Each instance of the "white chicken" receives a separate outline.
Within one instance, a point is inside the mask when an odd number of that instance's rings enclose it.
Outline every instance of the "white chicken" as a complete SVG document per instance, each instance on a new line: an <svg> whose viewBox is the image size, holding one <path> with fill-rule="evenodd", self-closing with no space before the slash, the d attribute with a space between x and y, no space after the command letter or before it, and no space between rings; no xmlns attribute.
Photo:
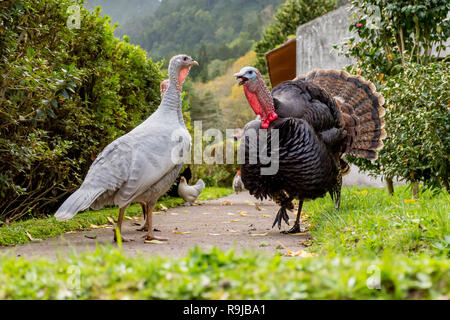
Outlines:
<svg viewBox="0 0 450 320"><path fill-rule="evenodd" d="M178 186L178 193L182 199L183 199L192 206L194 203L205 187L205 182L201 179L199 179L195 185L191 186L188 185L186 181L185 177L181 176L180 182Z"/></svg>
<svg viewBox="0 0 450 320"><path fill-rule="evenodd" d="M244 185L241 178L241 171L239 170L237 170L235 177L234 176L232 187L236 194L243 191L244 189Z"/></svg>

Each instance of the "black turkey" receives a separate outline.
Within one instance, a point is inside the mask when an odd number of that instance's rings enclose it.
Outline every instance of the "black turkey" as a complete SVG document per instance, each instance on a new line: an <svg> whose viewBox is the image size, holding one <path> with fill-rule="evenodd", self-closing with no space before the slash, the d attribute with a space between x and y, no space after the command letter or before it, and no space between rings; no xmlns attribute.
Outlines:
<svg viewBox="0 0 450 320"><path fill-rule="evenodd" d="M278 223L279 229L283 219L289 226L287 210L293 210L293 199L299 199L299 206L295 224L287 233L300 232L300 217L303 201L325 196L328 192L335 201L335 208L339 209L342 178L351 169L342 157L345 153L369 160L377 159L377 151L383 147L382 139L386 137L384 126L384 99L375 89L373 84L359 76L353 76L344 71L330 70L315 70L304 76L278 84L270 93L258 69L251 67L245 67L235 76L244 87L244 92L249 103L255 113L261 115L261 120L254 120L246 124L241 144L242 178L245 187L251 194L260 199L271 197L280 207L272 227ZM269 154L273 151L278 153L278 159L263 164L260 158L260 154ZM275 161L279 169L273 174L262 174L262 170L273 166ZM271 137L278 133L278 147L272 151ZM267 139L260 142L260 131L266 131Z"/></svg>

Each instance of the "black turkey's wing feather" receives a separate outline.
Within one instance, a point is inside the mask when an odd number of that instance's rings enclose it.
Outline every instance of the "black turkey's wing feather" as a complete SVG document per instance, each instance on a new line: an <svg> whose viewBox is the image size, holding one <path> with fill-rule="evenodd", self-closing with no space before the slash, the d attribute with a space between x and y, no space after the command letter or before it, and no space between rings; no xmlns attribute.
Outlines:
<svg viewBox="0 0 450 320"><path fill-rule="evenodd" d="M323 142L317 136L314 129L304 120L292 118L280 118L272 122L268 130L268 141L270 141L274 129L278 129L279 139L279 148L278 171L273 175L261 175L261 168L268 167L273 163L264 165L259 160L252 164L249 160L253 150L261 151L257 148L258 143L251 139L247 139L251 130L260 131L260 121L252 121L246 126L241 144L241 151L245 158L242 167L242 181L251 194L259 198L272 197L280 192L286 192L290 198L312 199L323 196L327 191L332 190L336 183L337 169L331 154ZM266 147L269 155L271 151L271 143L267 145L263 144L262 153Z"/></svg>
<svg viewBox="0 0 450 320"><path fill-rule="evenodd" d="M294 80L281 83L272 90L272 95L274 100L275 110L279 117L284 118L292 117L305 120L317 131L327 130L333 128L339 128L339 113L338 108L334 99L317 85L301 80Z"/></svg>

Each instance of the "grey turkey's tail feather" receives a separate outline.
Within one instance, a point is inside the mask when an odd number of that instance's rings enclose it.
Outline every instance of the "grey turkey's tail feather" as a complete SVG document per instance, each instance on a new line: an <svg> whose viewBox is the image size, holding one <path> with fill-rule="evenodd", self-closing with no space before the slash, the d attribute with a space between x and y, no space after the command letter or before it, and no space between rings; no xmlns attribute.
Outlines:
<svg viewBox="0 0 450 320"><path fill-rule="evenodd" d="M55 214L55 218L60 221L68 220L75 216L78 212L86 209L105 191L102 189L94 189L81 186L81 187L68 198L66 200L60 207Z"/></svg>
<svg viewBox="0 0 450 320"><path fill-rule="evenodd" d="M377 92L374 84L358 75L352 75L342 70L314 70L306 75L297 78L316 84L334 98L340 111L339 120L341 124L347 131L347 143L344 152L364 159L373 160L377 159L377 151L383 147L382 139L386 138L386 133L384 129L385 123L383 117L385 113L384 105L384 99L381 94Z"/></svg>

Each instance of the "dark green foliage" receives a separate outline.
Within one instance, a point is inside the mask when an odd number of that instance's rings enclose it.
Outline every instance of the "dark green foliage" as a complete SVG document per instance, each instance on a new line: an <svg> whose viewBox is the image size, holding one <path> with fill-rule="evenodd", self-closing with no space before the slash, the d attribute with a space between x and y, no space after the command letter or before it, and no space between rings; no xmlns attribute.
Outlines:
<svg viewBox="0 0 450 320"><path fill-rule="evenodd" d="M160 102L159 85L161 78L159 66L148 59L144 51L113 36L113 30L109 25L109 18L100 16L99 12L91 13L81 5L81 29L70 29L65 25L68 18L67 7L80 1L59 0L55 1L37 0L5 1L0 3L0 75L0 218L14 220L26 215L52 214L66 196L77 188L94 158L107 144L138 125L156 109Z"/></svg>
<svg viewBox="0 0 450 320"><path fill-rule="evenodd" d="M346 55L357 59L357 63L347 68L352 73L358 73L375 84L386 100L386 129L388 136L376 162L372 163L351 157L348 158L362 169L374 174L382 174L389 178L396 177L414 182L421 181L428 185L435 186L442 185L449 189L448 181L450 138L448 105L450 97L448 70L449 62L442 61L439 57L450 34L450 23L447 18L450 6L447 0L439 0L426 2L413 0L386 1L382 0L352 1L356 12L355 19L350 28L358 37L351 38L344 46Z"/></svg>
<svg viewBox="0 0 450 320"><path fill-rule="evenodd" d="M167 0L162 2L160 6L155 13L145 18L134 20L122 27L120 33L129 35L132 42L141 45L153 58L162 59L175 53L184 52L192 55L201 63L198 68L192 70L191 76L194 80L198 78L205 80L208 63L215 59L226 60L242 56L251 49L255 40L259 40L264 26L272 19L272 15L276 7L280 4L282 0L195 0Z"/></svg>
<svg viewBox="0 0 450 320"><path fill-rule="evenodd" d="M277 12L272 23L265 29L261 41L257 43L255 49L257 56L257 62L256 66L263 75L267 75L267 69L265 59L265 53L273 49L282 44L287 40L290 35L295 37L297 27L326 13L337 8L338 0L315 0L311 1L303 0L287 0Z"/></svg>

